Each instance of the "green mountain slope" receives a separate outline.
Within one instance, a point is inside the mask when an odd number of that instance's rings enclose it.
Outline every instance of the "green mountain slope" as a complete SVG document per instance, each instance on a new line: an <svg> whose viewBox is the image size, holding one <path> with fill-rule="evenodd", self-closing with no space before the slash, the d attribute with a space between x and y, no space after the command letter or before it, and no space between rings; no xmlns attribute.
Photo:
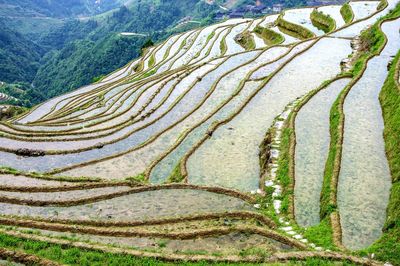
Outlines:
<svg viewBox="0 0 400 266"><path fill-rule="evenodd" d="M98 1L94 0L20 0L0 0L0 15L13 16L20 16L33 17L37 16L58 17L68 17L82 15L89 15L101 13L117 7L125 1L117 0Z"/></svg>
<svg viewBox="0 0 400 266"><path fill-rule="evenodd" d="M74 89L84 84L90 83L94 77L111 72L117 67L125 64L132 59L139 55L138 49L133 49L133 47L140 47L146 40L142 38L127 38L114 33L97 42L86 40L82 40L69 43L60 51L50 53L44 58L45 64L40 67L34 82L35 86L48 98L52 97L57 95Z"/></svg>
<svg viewBox="0 0 400 266"><path fill-rule="evenodd" d="M190 14L201 18L207 17L215 7L196 0L186 0L184 4L169 0L164 0L157 4L153 1L143 1L135 3L128 8L122 7L116 12L101 21L96 22L92 20L87 22L72 22L42 38L40 42L43 46L54 46L62 49L47 54L42 61L42 65L39 69L34 81L35 86L47 96L51 97L89 83L94 77L106 74L128 62L139 55L142 46L148 38L158 42L175 32L174 26L179 19ZM135 36L121 36L120 32L131 32L148 33L149 37Z"/></svg>
<svg viewBox="0 0 400 266"><path fill-rule="evenodd" d="M6 26L4 22L0 21L0 70L0 80L8 82L24 81L29 82L33 81L34 78L39 67L39 62L43 53L42 48L20 34L13 31Z"/></svg>

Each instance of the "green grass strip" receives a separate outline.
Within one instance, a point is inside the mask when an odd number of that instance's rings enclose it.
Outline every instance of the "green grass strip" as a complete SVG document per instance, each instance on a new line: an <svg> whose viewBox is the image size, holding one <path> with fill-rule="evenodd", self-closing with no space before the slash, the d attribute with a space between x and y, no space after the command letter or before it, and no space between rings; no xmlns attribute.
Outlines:
<svg viewBox="0 0 400 266"><path fill-rule="evenodd" d="M192 262L181 260L168 262L155 258L134 256L134 255L115 252L107 252L84 247L79 248L64 244L49 243L44 240L35 240L17 236L0 233L0 248L5 248L16 251L24 252L30 254L56 262L67 265L94 266L100 266L113 265L117 266L145 265L150 266L157 265L168 265L199 266L215 265L218 266L239 265L246 266L260 265L260 263L241 263L219 262L206 261ZM307 258L301 261L291 260L286 265L332 265L333 261L328 259L314 258ZM269 254L262 250L255 250L251 248L243 249L238 256L243 256ZM180 253L183 255L205 255L205 252L188 250ZM153 248L155 252L161 252L164 245ZM222 256L222 254L216 251L212 255L216 257ZM343 261L344 265L356 265L348 261ZM273 263L267 265L281 265L283 263ZM113 250L113 246L109 246L109 250ZM155 256L160 253L154 253Z"/></svg>
<svg viewBox="0 0 400 266"><path fill-rule="evenodd" d="M328 15L327 15L322 12L317 10L318 9L314 9L310 15L310 18L313 25L326 33L328 33L332 31L336 28L336 24L334 19Z"/></svg>
<svg viewBox="0 0 400 266"><path fill-rule="evenodd" d="M303 40L315 37L315 34L306 28L297 24L290 22L287 21L283 19L283 14L281 14L275 22L275 23L282 32L291 36L295 38Z"/></svg>
<svg viewBox="0 0 400 266"><path fill-rule="evenodd" d="M235 37L235 41L247 51L248 50L252 50L256 48L254 37L252 35L249 31L246 31L242 33Z"/></svg>
<svg viewBox="0 0 400 266"><path fill-rule="evenodd" d="M155 64L155 53L153 53L149 59L148 66L150 68L154 66Z"/></svg>
<svg viewBox="0 0 400 266"><path fill-rule="evenodd" d="M388 4L387 0L381 0L378 6L377 5L377 10L380 11L384 9Z"/></svg>
<svg viewBox="0 0 400 266"><path fill-rule="evenodd" d="M167 177L166 183L179 183L183 182L185 178L184 177L181 172L181 166L180 168L181 163L179 162L175 167L168 178Z"/></svg>
<svg viewBox="0 0 400 266"><path fill-rule="evenodd" d="M352 9L349 3L346 3L341 7L340 12L341 14L343 19L345 22L347 24L351 23L354 19L354 14Z"/></svg>
<svg viewBox="0 0 400 266"><path fill-rule="evenodd" d="M42 258L44 258L64 264L69 265L80 265L84 266L101 265L161 265L174 265L174 263L167 263L154 258L137 257L126 254L120 254L106 253L101 251L82 249L74 247L70 247L46 242L20 238L4 234L0 234L0 247L18 251L23 251L29 254L34 254ZM205 262L192 263L181 261L179 265L209 265ZM225 263L217 263L213 265L228 265ZM249 265L256 265L254 264L246 264Z"/></svg>
<svg viewBox="0 0 400 266"><path fill-rule="evenodd" d="M220 41L220 47L221 55L225 55L225 54L227 50L227 46L226 42L225 37Z"/></svg>
<svg viewBox="0 0 400 266"><path fill-rule="evenodd" d="M254 31L257 35L258 36L263 39L264 43L269 46L277 45L283 43L285 39L282 35L270 29L259 26L256 26L254 30Z"/></svg>

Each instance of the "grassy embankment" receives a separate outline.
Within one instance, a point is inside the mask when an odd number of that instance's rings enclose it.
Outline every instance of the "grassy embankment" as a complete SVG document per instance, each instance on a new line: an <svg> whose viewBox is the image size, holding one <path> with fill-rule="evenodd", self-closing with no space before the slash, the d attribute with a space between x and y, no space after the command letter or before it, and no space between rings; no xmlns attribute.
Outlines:
<svg viewBox="0 0 400 266"><path fill-rule="evenodd" d="M255 27L254 31L257 35L258 36L263 39L264 43L269 46L277 45L283 43L285 39L282 35L270 29L259 26Z"/></svg>
<svg viewBox="0 0 400 266"><path fill-rule="evenodd" d="M280 31L293 37L298 39L303 40L315 37L315 34L306 28L297 24L292 23L287 21L283 19L283 14L281 14L275 22L275 23L278 27Z"/></svg>
<svg viewBox="0 0 400 266"><path fill-rule="evenodd" d="M352 22L354 18L354 14L352 9L348 2L346 3L341 7L340 12L346 24L348 24Z"/></svg>
<svg viewBox="0 0 400 266"><path fill-rule="evenodd" d="M227 50L227 46L226 42L225 37L220 41L220 47L221 55L224 55L225 54Z"/></svg>
<svg viewBox="0 0 400 266"><path fill-rule="evenodd" d="M323 12L319 11L316 9L314 9L310 16L311 21L314 26L323 31L326 33L328 33L332 31L336 28L336 23L334 19L328 15L324 14Z"/></svg>
<svg viewBox="0 0 400 266"><path fill-rule="evenodd" d="M41 258L45 259L66 265L81 265L85 266L100 265L163 265L183 265L187 266L226 265L234 265L251 266L260 265L260 263L238 263L216 262L205 261L193 262L182 261L170 262L164 261L156 258L148 257L140 257L129 254L125 254L116 252L106 252L85 247L74 247L67 244L59 244L46 242L45 240L36 240L28 239L17 236L0 233L0 248L4 248L13 251L19 251L28 254L33 254ZM326 259L312 258L307 258L301 262L297 261L290 262L285 265L333 265L332 261ZM251 248L242 250L239 255L246 256L257 254L264 250L256 250ZM193 255L202 254L201 252L192 252L188 251L183 253L189 256ZM162 251L162 242L160 242L159 247L155 247L154 250ZM116 250L111 246L104 246L104 249ZM344 265L356 265L344 260ZM69 242L69 238L65 238L62 242ZM282 265L282 263L267 264L270 265ZM216 251L213 256L221 256ZM34 232L25 231L29 234L33 234Z"/></svg>
<svg viewBox="0 0 400 266"><path fill-rule="evenodd" d="M254 37L252 36L251 32L247 31L246 31L242 33L235 38L235 41L240 45L246 50L252 50L256 48Z"/></svg>

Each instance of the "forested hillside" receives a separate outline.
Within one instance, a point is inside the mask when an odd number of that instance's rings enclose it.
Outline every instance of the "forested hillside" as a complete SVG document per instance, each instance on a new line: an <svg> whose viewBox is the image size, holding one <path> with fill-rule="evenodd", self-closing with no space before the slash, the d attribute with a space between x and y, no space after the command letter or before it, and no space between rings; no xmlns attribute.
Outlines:
<svg viewBox="0 0 400 266"><path fill-rule="evenodd" d="M59 17L68 17L80 15L89 15L104 12L117 7L122 3L127 1L119 0L109 0L105 1L87 0L59 0L55 1L41 0L0 0L1 13L2 15L15 16L36 16Z"/></svg>
<svg viewBox="0 0 400 266"><path fill-rule="evenodd" d="M136 3L128 8L124 6L106 18L97 21L91 20L87 22L76 22L72 25L68 24L68 29L63 28L55 31L44 37L41 42L45 47L55 43L60 50L49 53L43 60L34 82L35 86L41 90L47 97L51 97L91 82L93 78L110 72L114 69L120 67L139 55L142 46L148 40L159 41L174 32L172 26L181 18L190 14L200 17L205 17L214 7L197 0L192 0L181 2L169 0L160 2L157 6L151 1L144 1ZM149 36L122 36L120 32L145 33ZM64 31L70 35L63 35Z"/></svg>
<svg viewBox="0 0 400 266"><path fill-rule="evenodd" d="M40 46L31 41L20 34L8 28L4 22L0 21L0 70L1 68L0 79L9 82L23 81L32 82L39 67L39 62L43 52Z"/></svg>

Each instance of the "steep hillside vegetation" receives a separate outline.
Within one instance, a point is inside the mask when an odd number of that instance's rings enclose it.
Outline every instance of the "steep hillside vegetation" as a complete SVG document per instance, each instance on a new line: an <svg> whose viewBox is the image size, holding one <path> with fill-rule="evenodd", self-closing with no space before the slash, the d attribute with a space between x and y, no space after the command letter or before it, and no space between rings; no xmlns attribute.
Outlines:
<svg viewBox="0 0 400 266"><path fill-rule="evenodd" d="M32 83L33 79L35 87L47 97L54 96L90 82L93 78L107 73L125 64L130 60L140 55L142 45L150 38L156 41L164 39L174 32L183 30L187 28L174 29L175 24L183 17L188 16L202 19L207 18L215 6L211 6L202 1L195 0L180 2L169 0L159 2L151 0L134 2L127 7L122 7L107 15L87 21L70 21L59 27L53 29L49 32L35 37L35 44L26 39L20 34L6 27L2 27L4 44L7 40L7 45L2 46L2 55L5 60L0 73L0 80L10 83L19 81ZM145 36L121 36L120 32L145 33ZM8 22L4 19L3 24ZM80 73L75 71L79 69ZM47 52L46 56L42 57Z"/></svg>
<svg viewBox="0 0 400 266"><path fill-rule="evenodd" d="M6 24L0 20L0 67L1 71L0 76L0 80L10 82L23 81L32 82L36 75L36 73L40 66L39 62L44 52L42 48L20 34L8 28Z"/></svg>
<svg viewBox="0 0 400 266"><path fill-rule="evenodd" d="M65 18L73 16L95 14L104 12L117 7L122 3L127 1L117 0L98 1L94 0L59 0L55 1L41 0L2 0L0 3L0 16L38 17L54 17Z"/></svg>

